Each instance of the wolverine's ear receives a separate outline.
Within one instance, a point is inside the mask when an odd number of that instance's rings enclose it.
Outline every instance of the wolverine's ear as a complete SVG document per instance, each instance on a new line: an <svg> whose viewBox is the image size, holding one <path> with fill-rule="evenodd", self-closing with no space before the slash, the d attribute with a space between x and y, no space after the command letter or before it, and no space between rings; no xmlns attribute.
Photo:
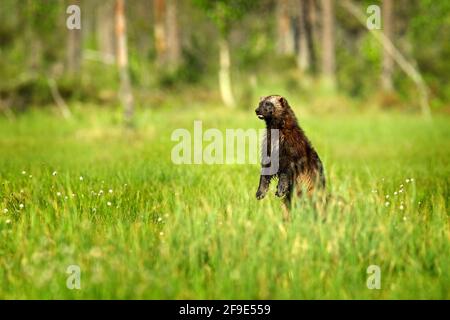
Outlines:
<svg viewBox="0 0 450 320"><path fill-rule="evenodd" d="M266 97L265 96L261 96L259 102L263 101Z"/></svg>
<svg viewBox="0 0 450 320"><path fill-rule="evenodd" d="M287 104L287 100L283 97L281 97L280 96L279 101L281 105L281 106L285 107Z"/></svg>

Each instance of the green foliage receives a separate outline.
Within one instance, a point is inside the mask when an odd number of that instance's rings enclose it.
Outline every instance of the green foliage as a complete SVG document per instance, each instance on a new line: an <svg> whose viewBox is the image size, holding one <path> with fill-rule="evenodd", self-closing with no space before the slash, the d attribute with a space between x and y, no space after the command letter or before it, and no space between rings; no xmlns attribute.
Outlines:
<svg viewBox="0 0 450 320"><path fill-rule="evenodd" d="M193 35L191 39L191 46L183 49L182 55L183 57L183 63L175 71L160 71L158 78L158 84L163 88L185 85L187 84L194 85L199 85L203 75L207 71L208 63L203 59L203 55L206 49L205 44L200 41L197 36Z"/></svg>
<svg viewBox="0 0 450 320"><path fill-rule="evenodd" d="M448 40L450 35L450 2L446 1L439 1L421 0L414 6L415 12L423 13L411 15L410 27L408 30L408 37L413 45L414 50L414 54L420 69L425 74L425 79L431 88L432 95L438 98L443 102L448 104L450 100L450 84L448 75L450 72L450 44Z"/></svg>
<svg viewBox="0 0 450 320"><path fill-rule="evenodd" d="M271 41L270 35L262 31L266 31L261 26L257 26L254 33L248 34L245 42L240 46L236 47L236 54L237 62L240 67L253 71L262 69L266 63L267 60L273 58L273 53L275 50L275 45L274 41ZM292 70L292 65L288 67Z"/></svg>
<svg viewBox="0 0 450 320"><path fill-rule="evenodd" d="M338 76L338 82L344 91L348 92L352 95L369 97L376 89L379 85L380 81L381 59L381 47L377 41L368 33L364 33L358 40L355 46L349 48L349 50L337 52L337 64L339 69ZM356 56L360 57L357 59L353 58Z"/></svg>
<svg viewBox="0 0 450 320"><path fill-rule="evenodd" d="M202 8L217 26L222 36L226 37L229 33L233 23L239 20L252 8L259 2L257 1L235 0L194 0L194 2L198 7Z"/></svg>

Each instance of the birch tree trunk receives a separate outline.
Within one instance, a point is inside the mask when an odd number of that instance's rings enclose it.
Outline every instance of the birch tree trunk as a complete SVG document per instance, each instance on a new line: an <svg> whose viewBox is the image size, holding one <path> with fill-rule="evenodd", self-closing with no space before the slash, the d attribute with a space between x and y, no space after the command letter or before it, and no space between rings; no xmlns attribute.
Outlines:
<svg viewBox="0 0 450 320"><path fill-rule="evenodd" d="M181 58L181 50L179 33L178 16L178 5L177 0L167 0L166 22L167 32L167 61L169 70L176 70L180 66Z"/></svg>
<svg viewBox="0 0 450 320"><path fill-rule="evenodd" d="M327 86L331 88L335 88L335 42L334 31L335 27L334 22L334 0L321 0L322 6L322 75Z"/></svg>
<svg viewBox="0 0 450 320"><path fill-rule="evenodd" d="M221 95L223 101L226 106L231 108L235 107L235 101L234 96L232 91L231 80L230 68L231 64L230 59L229 44L225 37L219 40L219 46L220 62L219 79L219 83Z"/></svg>
<svg viewBox="0 0 450 320"><path fill-rule="evenodd" d="M114 20L110 18L114 13L114 3L110 1L104 1L100 3L97 11L96 28L96 34L97 46L103 60L108 61L112 61L115 57L115 50L114 27Z"/></svg>
<svg viewBox="0 0 450 320"><path fill-rule="evenodd" d="M279 0L275 3L277 3L276 13L277 17L277 50L279 54L287 55L291 54L293 55L295 51L294 33L291 27L290 4L290 0Z"/></svg>
<svg viewBox="0 0 450 320"><path fill-rule="evenodd" d="M125 6L124 0L116 0L115 15L115 25L117 49L116 55L120 78L120 90L119 94L124 110L124 118L126 126L130 126L132 121L134 110L134 102L128 68L128 58L126 34L126 29Z"/></svg>

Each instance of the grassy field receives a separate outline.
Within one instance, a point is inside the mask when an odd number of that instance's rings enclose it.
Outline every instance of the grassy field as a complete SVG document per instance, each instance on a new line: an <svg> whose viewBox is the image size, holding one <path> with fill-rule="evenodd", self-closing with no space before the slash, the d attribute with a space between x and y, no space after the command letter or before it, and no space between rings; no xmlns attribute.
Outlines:
<svg viewBox="0 0 450 320"><path fill-rule="evenodd" d="M252 110L231 112L214 107L190 110L148 110L139 112L136 131L125 131L120 127L119 113L86 107L78 110L72 120L65 121L48 111L35 111L19 116L14 120L0 119L0 299L107 298L180 298L361 299L450 298L450 229L449 224L450 164L450 117L439 116L431 124L414 115L387 113L359 115L355 114L305 115L296 110L302 125L318 151L325 165L329 191L333 197L346 199L343 207L332 200L326 210L315 210L306 203L296 206L290 223L283 222L280 201L274 195L274 190L261 202L254 200L260 171L257 165L173 165L170 155L175 142L170 141L171 132L178 127L192 130L194 119L203 120L203 128L263 128L263 123L256 118ZM366 285L368 265L378 265L381 270L381 290L369 290ZM66 287L68 265L79 265L81 272L81 290L71 290Z"/></svg>

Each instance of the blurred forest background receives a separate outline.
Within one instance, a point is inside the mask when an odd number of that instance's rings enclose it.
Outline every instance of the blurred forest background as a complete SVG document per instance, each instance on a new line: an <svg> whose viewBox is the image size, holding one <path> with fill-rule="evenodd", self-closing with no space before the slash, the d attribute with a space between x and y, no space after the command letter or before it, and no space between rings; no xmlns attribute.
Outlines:
<svg viewBox="0 0 450 320"><path fill-rule="evenodd" d="M350 108L361 110L373 108L396 109L408 112L448 112L450 93L449 79L450 69L450 2L426 0L343 1L323 0L260 0L256 1L234 0L143 0L123 1L73 0L69 1L47 0L32 1L2 0L0 14L0 114L11 117L24 110L56 105L65 117L69 117L72 105L88 103L113 108L124 107L126 118L130 121L136 108L185 107L196 105L224 105L231 108L254 108L260 95L279 93L301 102L310 110L342 112ZM367 30L366 21L373 14L366 11L371 4L381 7L381 30ZM73 12L65 12L73 3L81 8L81 29L68 30L66 23Z"/></svg>

